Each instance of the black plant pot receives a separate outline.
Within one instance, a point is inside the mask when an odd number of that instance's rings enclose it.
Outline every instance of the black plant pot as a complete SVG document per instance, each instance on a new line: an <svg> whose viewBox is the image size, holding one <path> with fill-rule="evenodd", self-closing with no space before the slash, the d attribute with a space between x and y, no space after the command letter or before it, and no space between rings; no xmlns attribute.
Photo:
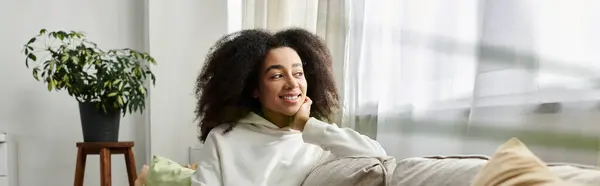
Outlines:
<svg viewBox="0 0 600 186"><path fill-rule="evenodd" d="M80 101L79 106L80 116L82 127L84 142L116 142L118 141L120 122L120 109L116 109L108 110L108 113L104 113L102 109L97 109L94 103L81 103Z"/></svg>

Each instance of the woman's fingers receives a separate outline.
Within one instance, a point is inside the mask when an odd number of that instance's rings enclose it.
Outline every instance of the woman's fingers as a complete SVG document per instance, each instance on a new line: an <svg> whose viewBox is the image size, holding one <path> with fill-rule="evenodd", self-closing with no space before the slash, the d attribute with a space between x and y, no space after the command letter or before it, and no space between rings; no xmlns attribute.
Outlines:
<svg viewBox="0 0 600 186"><path fill-rule="evenodd" d="M312 100L308 97L305 97L304 103L312 104Z"/></svg>

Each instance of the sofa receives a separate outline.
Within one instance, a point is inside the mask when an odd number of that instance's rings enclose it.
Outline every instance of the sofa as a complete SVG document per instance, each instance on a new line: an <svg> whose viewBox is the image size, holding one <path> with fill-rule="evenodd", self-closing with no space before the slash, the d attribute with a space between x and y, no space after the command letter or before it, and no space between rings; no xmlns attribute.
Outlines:
<svg viewBox="0 0 600 186"><path fill-rule="evenodd" d="M345 158L336 160L322 165L314 170L305 181L303 185L307 186L322 185L335 185L396 186L467 186L471 185L479 171L489 161L489 157L477 155L464 155L462 156L443 156L421 157L409 158L396 161L393 157L365 158ZM547 166L561 178L565 180L581 183L584 185L600 185L600 171L594 167L581 165L569 164L555 164L551 163Z"/></svg>
<svg viewBox="0 0 600 186"><path fill-rule="evenodd" d="M417 157L398 160L392 157L346 157L326 162L315 167L304 181L303 186L319 186L323 185L332 186L516 186L596 186L600 185L600 171L597 167L573 164L555 163L546 163L538 158L521 142L514 138L501 145L492 156L472 155ZM181 171L186 168L179 166L173 167L174 163L154 157L156 162L165 162L172 168L161 167L162 172L151 169L149 175L158 174L180 175L167 180L154 180L155 185L176 185L175 182L188 182L180 185L189 185L189 178L193 171Z"/></svg>

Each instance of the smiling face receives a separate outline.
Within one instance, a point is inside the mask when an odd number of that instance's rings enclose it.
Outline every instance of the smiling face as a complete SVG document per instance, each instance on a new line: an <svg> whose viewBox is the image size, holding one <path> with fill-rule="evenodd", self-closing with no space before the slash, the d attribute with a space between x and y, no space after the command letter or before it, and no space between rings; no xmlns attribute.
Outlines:
<svg viewBox="0 0 600 186"><path fill-rule="evenodd" d="M307 82L305 78L301 60L298 54L292 49L288 47L281 47L270 50L259 72L259 79L258 88L255 92L254 96L260 100L264 114L273 119L278 115L291 116L295 115L305 100L307 88Z"/></svg>

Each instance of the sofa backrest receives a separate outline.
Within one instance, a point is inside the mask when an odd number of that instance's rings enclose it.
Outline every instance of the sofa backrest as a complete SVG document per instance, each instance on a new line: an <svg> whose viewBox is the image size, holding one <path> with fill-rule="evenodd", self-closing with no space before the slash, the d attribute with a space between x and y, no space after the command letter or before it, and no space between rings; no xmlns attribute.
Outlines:
<svg viewBox="0 0 600 186"><path fill-rule="evenodd" d="M473 155L471 156L446 156L424 157L409 158L398 161L391 157L357 157L343 158L331 161L318 166L314 169L305 180L303 185L309 186L318 185L341 186L424 186L469 186L479 171L487 162L489 158L485 156ZM593 167L567 164L548 164L551 170L564 180L579 183L586 185L600 185L600 170Z"/></svg>
<svg viewBox="0 0 600 186"><path fill-rule="evenodd" d="M304 186L316 186L320 185L335 186L385 186L389 185L392 177L392 172L395 168L396 164L394 157L347 157L326 162L314 168L302 184Z"/></svg>
<svg viewBox="0 0 600 186"><path fill-rule="evenodd" d="M484 156L475 155L471 156L448 156L422 157L405 159L398 162L394 171L390 186L418 185L444 186L461 186L470 185L479 171L488 161L488 157ZM600 170L594 167L570 164L553 164L548 164L551 171L555 173L563 180L588 185L600 185Z"/></svg>

